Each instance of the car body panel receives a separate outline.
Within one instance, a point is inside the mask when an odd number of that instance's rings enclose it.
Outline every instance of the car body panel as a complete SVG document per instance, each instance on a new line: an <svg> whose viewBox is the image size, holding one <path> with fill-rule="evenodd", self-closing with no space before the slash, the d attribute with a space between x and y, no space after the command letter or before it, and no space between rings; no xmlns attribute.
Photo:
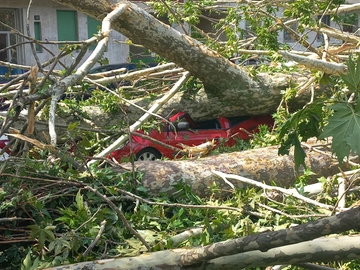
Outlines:
<svg viewBox="0 0 360 270"><path fill-rule="evenodd" d="M7 136L6 135L2 135L0 138L0 150L6 147L6 146L8 142L9 141ZM9 150L0 155L0 161L3 160L7 159L9 156L10 152Z"/></svg>

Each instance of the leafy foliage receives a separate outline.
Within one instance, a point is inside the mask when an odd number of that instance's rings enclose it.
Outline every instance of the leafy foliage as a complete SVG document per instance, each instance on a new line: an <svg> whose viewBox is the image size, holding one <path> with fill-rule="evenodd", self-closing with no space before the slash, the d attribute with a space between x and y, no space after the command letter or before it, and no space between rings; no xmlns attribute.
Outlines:
<svg viewBox="0 0 360 270"><path fill-rule="evenodd" d="M285 154L289 154L290 148L292 146L294 146L294 151L295 167L298 172L300 165L302 165L306 169L305 158L306 155L301 145L301 141L306 141L312 137L318 137L321 132L321 127L323 120L323 102L320 100L315 103L309 104L304 108L290 115L288 119L283 122L279 129L280 130L278 136L280 139L281 146L279 149L279 154L283 155Z"/></svg>
<svg viewBox="0 0 360 270"><path fill-rule="evenodd" d="M312 137L324 139L332 136L332 150L337 156L339 162L343 162L345 157L349 157L352 152L356 154L360 153L360 149L358 140L360 133L359 103L360 83L360 57L356 62L350 57L348 64L348 73L336 79L334 84L339 84L340 88L339 93L335 93L334 98L325 98L319 99L290 115L279 127L279 137L281 146L279 149L279 154L288 154L291 146L294 146L294 153L296 170L302 165L305 167L305 153L301 145L301 141L305 141ZM278 117L281 124L281 112L279 112ZM323 78L323 83L327 78ZM346 90L343 92L344 86Z"/></svg>
<svg viewBox="0 0 360 270"><path fill-rule="evenodd" d="M360 153L359 139L360 131L360 120L359 116L360 108L360 58L358 58L356 63L350 56L348 63L348 73L341 76L341 77L350 93L350 101L347 97L348 94L345 94L343 100L336 101L334 105L329 107L334 113L328 118L328 123L325 127L323 132L319 137L320 140L328 137L332 137L332 150L337 156L339 162L343 162L344 158L349 156L351 152L358 154Z"/></svg>
<svg viewBox="0 0 360 270"><path fill-rule="evenodd" d="M235 190L231 197L220 200L216 196L218 189L215 185L208 188L214 194L208 199L199 198L187 184L176 184L177 192L171 197L164 195L150 197L140 183L142 175L137 172L118 173L108 168L97 169L89 173L80 173L59 167L49 175L48 167L43 168L44 162L28 159L20 175L13 175L11 167L4 171L6 175L1 180L3 191L0 207L0 217L16 215L21 218L32 218L5 224L9 232L14 228L24 228L24 234L34 241L25 251L5 244L0 251L0 267L9 266L9 261L13 256L11 269L34 269L84 261L101 257L105 252L108 257L117 256L135 256L146 250L143 244L124 227L116 212L101 198L84 187L90 186L110 198L123 213L133 226L148 242L154 251L177 247L192 247L261 232L260 228L272 230L287 227L290 223L303 221L300 214L317 213L316 207L304 204L291 197L279 201L269 200L261 190L253 188ZM203 227L202 233L193 236L174 246L171 237L183 231L195 227ZM121 195L122 189L154 202L150 205L144 202L137 203ZM189 207L185 205L197 205L228 206L237 207L239 211ZM98 235L101 224L105 219L106 225L98 243L84 256L86 250ZM299 215L298 219L291 219L262 207L264 204L289 214ZM8 238L16 241L16 235L9 233ZM156 202L169 204L169 206L157 205Z"/></svg>
<svg viewBox="0 0 360 270"><path fill-rule="evenodd" d="M333 152L337 154L338 161L341 162L345 159L344 158L349 156L351 151L353 151L356 153L360 153L360 144L359 140L360 132L360 113L359 108L353 107L352 105L344 103L337 103L329 108L335 111L332 116L328 119L329 123L325 126L324 131L318 139L323 139L328 137L332 137L332 148Z"/></svg>

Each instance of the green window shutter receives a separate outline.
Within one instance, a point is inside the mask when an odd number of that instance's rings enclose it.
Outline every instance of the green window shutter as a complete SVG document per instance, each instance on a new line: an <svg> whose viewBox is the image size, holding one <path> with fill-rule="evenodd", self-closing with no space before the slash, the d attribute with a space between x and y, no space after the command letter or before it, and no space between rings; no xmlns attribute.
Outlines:
<svg viewBox="0 0 360 270"><path fill-rule="evenodd" d="M90 38L99 32L99 30L101 27L101 22L89 16L87 16L88 35L88 38ZM96 44L90 47L89 50L94 50L96 46Z"/></svg>
<svg viewBox="0 0 360 270"><path fill-rule="evenodd" d="M78 41L77 28L77 16L76 11L61 10L57 10L57 23L58 37L58 41Z"/></svg>
<svg viewBox="0 0 360 270"><path fill-rule="evenodd" d="M34 23L34 36L36 40L40 40L42 39L41 36L41 23L37 21L35 22ZM35 45L36 51L37 52L41 53L42 51L42 47L38 44Z"/></svg>

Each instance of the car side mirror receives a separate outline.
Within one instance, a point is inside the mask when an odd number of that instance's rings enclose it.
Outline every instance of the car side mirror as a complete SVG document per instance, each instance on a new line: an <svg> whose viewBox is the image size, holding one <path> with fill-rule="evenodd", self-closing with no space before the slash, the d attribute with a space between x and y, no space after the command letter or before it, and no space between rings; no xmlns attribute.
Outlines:
<svg viewBox="0 0 360 270"><path fill-rule="evenodd" d="M174 131L174 127L175 125L176 130L188 130L190 128L190 124L187 122L186 121L182 122L174 123L174 125L171 125L168 124L168 131Z"/></svg>
<svg viewBox="0 0 360 270"><path fill-rule="evenodd" d="M190 128L190 124L187 122L179 122L178 124L177 122L176 128L177 126L177 130L188 130Z"/></svg>

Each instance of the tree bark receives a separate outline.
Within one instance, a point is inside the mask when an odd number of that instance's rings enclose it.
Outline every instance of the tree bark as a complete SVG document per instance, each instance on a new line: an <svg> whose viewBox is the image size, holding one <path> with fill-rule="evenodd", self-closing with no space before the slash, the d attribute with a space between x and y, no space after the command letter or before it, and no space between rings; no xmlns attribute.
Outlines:
<svg viewBox="0 0 360 270"><path fill-rule="evenodd" d="M47 270L62 269L123 269L157 269L161 270L170 269L232 269L242 267L266 266L282 263L319 262L339 260L346 260L360 258L359 253L360 247L359 236L345 236L334 238L315 239L319 237L335 233L344 232L351 229L360 230L360 208L357 207L337 215L285 229L277 231L266 232L232 240L224 241L193 249L177 249L157 252L146 254L136 257L104 260L80 263L72 265L66 265L61 268L50 268Z"/></svg>
<svg viewBox="0 0 360 270"><path fill-rule="evenodd" d="M163 108L165 114L177 104L182 108L186 108L195 118L208 118L215 115L231 116L240 115L271 113L275 111L281 100L281 91L286 89L290 85L300 84L307 79L307 75L295 74L257 74L256 79L251 78L245 71L199 42L161 22L135 4L128 2L129 8L112 24L113 28L123 34L134 42L142 45L168 60L177 64L187 70L194 76L203 82L205 90L192 95L185 93L180 94L173 101ZM99 20L103 19L117 5L118 1L103 0L99 1L81 0L52 0L55 2L69 6ZM294 103L295 109L309 101L305 92L303 97L299 97Z"/></svg>
<svg viewBox="0 0 360 270"><path fill-rule="evenodd" d="M149 193L154 195L162 193L167 193L171 195L177 190L172 186L181 182L190 186L196 195L203 197L207 197L212 193L209 187L215 184L219 189L218 196L228 196L231 189L223 180L210 171L215 170L227 173L240 175L251 179L257 181L265 182L269 184L273 181L279 186L289 187L293 185L296 179L296 173L294 169L294 159L292 154L285 156L279 156L277 147L274 146L265 148L215 155L199 159L168 161L135 162L136 169L144 173L142 184L148 189ZM334 159L329 155L325 155L318 152L307 152L306 164L315 174L312 179L315 180L319 177L332 175L338 172L338 165ZM240 182L232 182L237 188L245 188L245 185ZM121 164L121 167L131 169L131 164ZM114 170L122 172L125 170L115 167Z"/></svg>

